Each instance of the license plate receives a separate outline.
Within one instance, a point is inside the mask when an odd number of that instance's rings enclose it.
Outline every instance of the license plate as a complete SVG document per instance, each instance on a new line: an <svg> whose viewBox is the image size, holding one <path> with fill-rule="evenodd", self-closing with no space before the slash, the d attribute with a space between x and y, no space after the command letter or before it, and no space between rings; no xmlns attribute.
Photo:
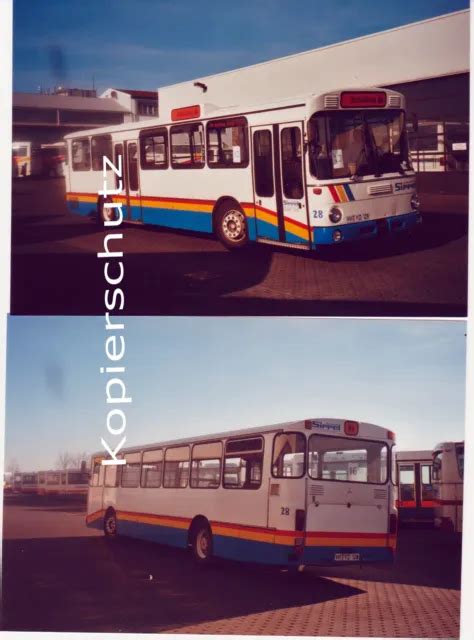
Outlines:
<svg viewBox="0 0 474 640"><path fill-rule="evenodd" d="M337 561L359 561L360 559L360 554L358 553L336 553L334 556L334 560Z"/></svg>

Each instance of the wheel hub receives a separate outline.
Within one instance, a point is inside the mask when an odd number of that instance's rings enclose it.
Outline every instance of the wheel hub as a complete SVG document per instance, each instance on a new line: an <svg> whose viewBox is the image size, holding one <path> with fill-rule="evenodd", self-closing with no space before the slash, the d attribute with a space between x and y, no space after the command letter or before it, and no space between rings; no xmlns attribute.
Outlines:
<svg viewBox="0 0 474 640"><path fill-rule="evenodd" d="M243 214L240 211L232 210L227 212L223 219L223 232L227 238L234 241L240 239L244 234L245 226L245 222Z"/></svg>

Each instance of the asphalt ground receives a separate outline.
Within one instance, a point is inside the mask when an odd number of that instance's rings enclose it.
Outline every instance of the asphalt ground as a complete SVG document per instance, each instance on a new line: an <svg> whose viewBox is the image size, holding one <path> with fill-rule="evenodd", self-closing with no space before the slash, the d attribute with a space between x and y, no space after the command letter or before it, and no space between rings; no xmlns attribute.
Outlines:
<svg viewBox="0 0 474 640"><path fill-rule="evenodd" d="M423 224L411 236L335 247L321 252L306 252L255 244L243 252L229 252L212 236L152 227L125 224L120 248L124 253L125 315L273 315L412 316L465 316L467 307L467 215L461 212L439 213L425 211ZM104 226L69 212L66 206L64 179L33 179L18 179L13 182L11 312L15 314L46 315L102 315L105 311L103 261L95 257L103 248Z"/></svg>
<svg viewBox="0 0 474 640"><path fill-rule="evenodd" d="M207 569L195 566L188 552L136 540L121 538L109 543L100 532L85 528L83 503L9 496L5 498L3 556L3 629L14 631L151 632L225 634L452 638L459 637L461 551L460 544L431 529L402 529L399 533L398 553L394 567L348 567L309 569L300 574L290 574L275 569L221 561Z"/></svg>

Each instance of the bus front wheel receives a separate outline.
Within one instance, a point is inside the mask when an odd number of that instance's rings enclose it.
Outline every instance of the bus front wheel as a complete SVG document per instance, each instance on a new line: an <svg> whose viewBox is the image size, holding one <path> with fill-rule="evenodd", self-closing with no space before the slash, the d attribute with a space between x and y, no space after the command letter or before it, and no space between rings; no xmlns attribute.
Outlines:
<svg viewBox="0 0 474 640"><path fill-rule="evenodd" d="M106 202L109 203L113 201L109 198L104 198L100 197L97 203L97 208L98 220L99 224L103 224L107 222L111 222L116 220L117 216L116 209L107 207L104 206Z"/></svg>
<svg viewBox="0 0 474 640"><path fill-rule="evenodd" d="M212 533L208 525L203 523L197 526L194 532L192 543L193 556L197 563L203 565L207 565L211 563L213 551Z"/></svg>
<svg viewBox="0 0 474 640"><path fill-rule="evenodd" d="M106 537L110 539L117 537L117 521L115 511L111 510L106 513L104 520L104 532Z"/></svg>
<svg viewBox="0 0 474 640"><path fill-rule="evenodd" d="M235 203L228 203L220 208L216 213L215 222L215 228L216 234L223 245L229 249L236 249L244 247L248 242L248 233L245 215L239 206Z"/></svg>

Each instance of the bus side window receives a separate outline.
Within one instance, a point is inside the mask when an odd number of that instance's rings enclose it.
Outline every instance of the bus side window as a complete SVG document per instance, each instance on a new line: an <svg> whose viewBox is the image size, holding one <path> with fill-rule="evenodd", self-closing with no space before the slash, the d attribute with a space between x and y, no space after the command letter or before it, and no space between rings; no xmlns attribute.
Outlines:
<svg viewBox="0 0 474 640"><path fill-rule="evenodd" d="M421 496L422 500L433 500L434 495L433 490L431 479L431 465L426 464L422 464L421 467Z"/></svg>
<svg viewBox="0 0 474 640"><path fill-rule="evenodd" d="M400 465L399 470L399 492L401 501L415 501L415 477L414 468L411 464L409 465Z"/></svg>
<svg viewBox="0 0 474 640"><path fill-rule="evenodd" d="M191 473L190 486L194 488L219 488L221 471L222 444L219 440L218 442L200 443L193 446L192 452Z"/></svg>
<svg viewBox="0 0 474 640"><path fill-rule="evenodd" d="M125 455L126 463L122 468L121 483L121 487L134 488L139 486L140 473L141 467L141 453L136 452Z"/></svg>
<svg viewBox="0 0 474 640"><path fill-rule="evenodd" d="M274 193L273 170L272 145L272 138L270 130L255 131L253 140L254 154L254 165L255 185L256 195L263 197L271 197Z"/></svg>
<svg viewBox="0 0 474 640"><path fill-rule="evenodd" d="M107 487L117 487L117 479L118 475L117 473L118 465L106 465L105 468L105 478L104 485Z"/></svg>
<svg viewBox="0 0 474 640"><path fill-rule="evenodd" d="M192 124L180 125L171 127L170 133L171 143L171 163L173 168L202 168L204 165L204 132L202 123L194 123Z"/></svg>
<svg viewBox="0 0 474 640"><path fill-rule="evenodd" d="M275 477L284 477L301 478L305 472L306 439L303 433L296 432L286 432L275 435L273 446L272 473Z"/></svg>
<svg viewBox="0 0 474 640"><path fill-rule="evenodd" d="M90 481L90 485L94 487L99 486L99 479L101 468L101 463L100 459L96 459L94 460L93 460L91 476Z"/></svg>
<svg viewBox="0 0 474 640"><path fill-rule="evenodd" d="M73 171L89 171L91 167L91 160L90 143L89 138L73 139L71 147L72 151L72 167Z"/></svg>
<svg viewBox="0 0 474 640"><path fill-rule="evenodd" d="M184 488L188 485L189 467L189 446L185 445L186 446L172 447L167 448L165 452L164 474L163 481L163 487L168 488Z"/></svg>
<svg viewBox="0 0 474 640"><path fill-rule="evenodd" d="M107 157L112 162L112 140L110 135L97 135L92 137L91 144L92 170L97 171L103 171L103 156Z"/></svg>
<svg viewBox="0 0 474 640"><path fill-rule="evenodd" d="M227 441L224 468L224 474L223 487L231 489L257 489L261 486L263 462L263 440L260 436Z"/></svg>
<svg viewBox="0 0 474 640"><path fill-rule="evenodd" d="M166 169L168 166L168 133L166 128L161 128L154 131L145 131L140 136L140 145L141 169Z"/></svg>

